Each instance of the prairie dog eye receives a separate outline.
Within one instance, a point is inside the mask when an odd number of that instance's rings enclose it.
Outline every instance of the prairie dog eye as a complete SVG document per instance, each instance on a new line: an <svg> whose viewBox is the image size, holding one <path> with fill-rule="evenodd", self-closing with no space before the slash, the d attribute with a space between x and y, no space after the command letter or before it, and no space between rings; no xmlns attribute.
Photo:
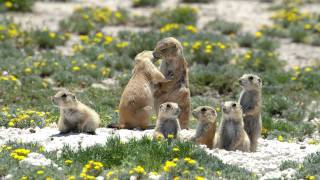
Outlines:
<svg viewBox="0 0 320 180"><path fill-rule="evenodd" d="M165 52L167 49L168 48L164 48L159 50L162 52Z"/></svg>
<svg viewBox="0 0 320 180"><path fill-rule="evenodd" d="M167 109L171 108L171 106L172 105L168 104L166 105Z"/></svg>
<svg viewBox="0 0 320 180"><path fill-rule="evenodd" d="M253 76L249 76L248 80L249 79L251 81L255 78Z"/></svg>
<svg viewBox="0 0 320 180"><path fill-rule="evenodd" d="M63 95L60 97L65 98L67 97L67 94L63 93L65 94L61 94Z"/></svg>
<svg viewBox="0 0 320 180"><path fill-rule="evenodd" d="M233 103L232 106L233 108L237 107L236 103Z"/></svg>
<svg viewBox="0 0 320 180"><path fill-rule="evenodd" d="M202 112L206 112L207 109L206 108L202 108L201 111Z"/></svg>

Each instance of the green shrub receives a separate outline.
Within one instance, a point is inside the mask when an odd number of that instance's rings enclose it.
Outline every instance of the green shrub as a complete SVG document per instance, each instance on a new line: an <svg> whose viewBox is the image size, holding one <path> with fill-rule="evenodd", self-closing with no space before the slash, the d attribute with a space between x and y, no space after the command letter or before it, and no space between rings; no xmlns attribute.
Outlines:
<svg viewBox="0 0 320 180"><path fill-rule="evenodd" d="M51 49L56 47L57 46L64 45L64 43L68 40L69 36L67 34L63 34L54 32L51 32L47 30L34 30L36 31L32 31L31 35L30 35L35 44L40 48L45 49Z"/></svg>
<svg viewBox="0 0 320 180"><path fill-rule="evenodd" d="M308 32L305 30L303 26L299 24L297 26L296 24L294 25L289 26L289 35L291 39L292 39L294 43L295 42L299 43L300 42L304 42L306 37L308 36Z"/></svg>
<svg viewBox="0 0 320 180"><path fill-rule="evenodd" d="M35 2L35 0L0 0L0 12L3 11L16 11L27 12L32 11L32 8Z"/></svg>
<svg viewBox="0 0 320 180"><path fill-rule="evenodd" d="M195 25L197 21L198 12L197 11L195 8L187 6L179 6L174 9L161 11L156 11L151 15L152 21L156 27L162 27L167 24L174 23L188 25Z"/></svg>
<svg viewBox="0 0 320 180"><path fill-rule="evenodd" d="M158 5L161 1L159 0L133 0L133 7L146 7L150 6L153 7Z"/></svg>
<svg viewBox="0 0 320 180"><path fill-rule="evenodd" d="M182 2L187 3L205 3L212 2L215 0L182 0Z"/></svg>
<svg viewBox="0 0 320 180"><path fill-rule="evenodd" d="M229 22L221 19L217 19L213 21L211 21L205 25L204 30L207 31L218 31L222 33L223 34L229 35L232 34L236 34L241 28L241 24L237 23Z"/></svg>

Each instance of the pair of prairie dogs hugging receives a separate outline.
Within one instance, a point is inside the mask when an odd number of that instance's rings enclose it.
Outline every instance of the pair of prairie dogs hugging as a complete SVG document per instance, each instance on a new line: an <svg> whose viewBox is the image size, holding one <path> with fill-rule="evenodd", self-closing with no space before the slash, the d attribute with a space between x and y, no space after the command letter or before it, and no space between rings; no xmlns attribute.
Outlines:
<svg viewBox="0 0 320 180"><path fill-rule="evenodd" d="M180 129L187 129L190 116L190 95L188 73L188 66L183 54L183 49L180 42L172 36L159 41L153 51L144 51L138 54L135 58L135 63L131 78L124 90L120 100L119 111L120 120L118 124L112 124L108 127L131 129L136 128L145 129L149 128L149 120L154 112L158 115L154 135L155 137L160 135L167 138L170 133L177 139ZM255 151L257 146L257 140L261 133L261 122L260 118L261 108L261 80L257 75L245 74L238 80L243 89L239 103L232 101L225 102L222 108L222 120L218 132L216 132L216 120L217 114L214 108L207 106L201 106L192 111L192 115L199 120L195 136L191 139L198 144L204 144L210 148L214 147L229 150ZM60 107L60 118L58 123L58 127L61 133L67 133L71 131L94 133L100 122L99 116L96 112L80 102L76 99L75 95L67 91L60 91L52 98L53 102ZM162 58L160 71L153 63Z"/></svg>

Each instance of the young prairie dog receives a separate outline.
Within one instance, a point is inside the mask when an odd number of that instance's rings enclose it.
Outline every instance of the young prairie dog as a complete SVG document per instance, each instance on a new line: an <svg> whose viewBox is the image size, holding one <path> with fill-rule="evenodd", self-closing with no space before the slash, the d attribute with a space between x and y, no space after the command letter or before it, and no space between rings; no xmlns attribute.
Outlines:
<svg viewBox="0 0 320 180"><path fill-rule="evenodd" d="M258 139L261 135L262 124L261 117L261 112L262 90L262 83L261 79L257 76L252 74L245 74L239 79L239 83L242 88L242 91L239 100L239 102L242 108L244 117L243 116L244 124L244 128L248 135L251 143L250 150L251 152L255 152L257 148L258 143Z"/></svg>
<svg viewBox="0 0 320 180"><path fill-rule="evenodd" d="M196 130L196 134L191 140L197 144L203 144L207 146L210 150L213 146L213 142L216 130L216 120L217 114L214 108L207 106L202 106L198 107L192 111L192 115L198 120L198 124Z"/></svg>
<svg viewBox="0 0 320 180"><path fill-rule="evenodd" d="M153 112L154 99L153 96L153 88L154 84L161 82L167 82L165 77L156 67L152 62L153 58L152 51L144 51L135 56L135 63L132 76L124 90L120 100L119 111L120 120L119 121L119 128L132 129L134 128L147 129L149 125L149 119ZM109 127L117 127L115 126L109 125Z"/></svg>
<svg viewBox="0 0 320 180"><path fill-rule="evenodd" d="M92 109L77 100L75 95L67 90L64 90L57 92L52 98L53 103L60 107L60 117L58 123L58 128L59 130L62 134L72 132L84 132L92 134L95 134L95 130L99 127L100 121L99 115Z"/></svg>
<svg viewBox="0 0 320 180"><path fill-rule="evenodd" d="M160 107L157 120L155 129L154 136L156 139L158 136L162 136L166 139L167 139L169 134L173 135L173 138L178 138L180 127L178 116L180 115L180 108L179 108L177 103L169 102L168 102L160 105Z"/></svg>
<svg viewBox="0 0 320 180"><path fill-rule="evenodd" d="M242 113L242 110L240 104L234 101L228 101L226 102L225 102L222 108L223 112L222 116L222 120L220 123L219 130L215 137L214 143L215 141L215 143L214 147L227 150L230 151L241 150L239 151L249 152L250 150L250 141L248 136L244 129Z"/></svg>
<svg viewBox="0 0 320 180"><path fill-rule="evenodd" d="M179 117L179 121L182 129L188 128L188 126L190 115L190 93L189 86L188 69L188 65L186 60L183 54L183 48L180 42L176 39L172 37L168 37L161 40L157 43L153 53L155 60L162 59L160 67L161 72L166 78L172 80L168 82L159 83L156 87L154 94L155 99L155 103L156 113L158 111L160 104L167 102L174 102L178 104L181 109L181 113Z"/></svg>

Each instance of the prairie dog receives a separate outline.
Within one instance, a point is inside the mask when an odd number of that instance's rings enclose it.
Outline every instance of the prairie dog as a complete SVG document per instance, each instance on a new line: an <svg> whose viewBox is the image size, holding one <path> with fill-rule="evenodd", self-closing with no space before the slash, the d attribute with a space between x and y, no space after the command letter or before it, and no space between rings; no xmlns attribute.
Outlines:
<svg viewBox="0 0 320 180"><path fill-rule="evenodd" d="M160 104L167 102L174 102L178 104L181 109L181 113L179 117L179 121L182 129L188 128L188 126L190 115L190 93L189 86L188 69L188 65L186 60L183 54L183 48L180 42L176 39L172 37L168 37L161 40L157 43L153 53L155 60L162 59L160 70L166 78L172 80L168 82L158 83L154 92L156 113L158 113L159 108Z"/></svg>
<svg viewBox="0 0 320 180"><path fill-rule="evenodd" d="M215 147L217 148L229 150L233 151L238 150L246 152L250 152L250 141L247 134L244 129L242 113L242 110L240 104L234 101L228 101L226 102L225 102L222 108L223 112L222 115L222 120L220 123L219 130L215 137Z"/></svg>
<svg viewBox="0 0 320 180"><path fill-rule="evenodd" d="M242 88L242 91L239 100L240 105L242 106L244 123L244 127L249 137L251 145L250 147L250 151L255 152L257 148L258 140L257 142L258 139L261 135L262 124L261 117L261 112L262 90L262 83L261 79L257 76L252 74L245 74L239 79L239 83Z"/></svg>
<svg viewBox="0 0 320 180"><path fill-rule="evenodd" d="M155 138L159 136L159 135L162 136L167 139L169 134L171 134L176 138L178 137L180 129L180 126L178 117L181 111L177 103L169 102L168 102L160 105L159 113L158 116L155 129L154 136Z"/></svg>
<svg viewBox="0 0 320 180"><path fill-rule="evenodd" d="M213 146L213 142L216 130L216 120L217 114L214 108L207 106L200 106L198 107L192 111L192 115L198 120L198 124L196 129L196 133L192 140L193 141L198 144L203 144L207 146L210 150Z"/></svg>
<svg viewBox="0 0 320 180"><path fill-rule="evenodd" d="M167 81L165 77L157 68L152 62L153 58L152 51L144 51L135 56L135 63L132 76L124 90L120 100L119 111L120 120L119 121L119 127L129 129L137 128L146 129L149 124L149 119L153 112L154 99L153 96L153 87L155 83L163 82Z"/></svg>
<svg viewBox="0 0 320 180"><path fill-rule="evenodd" d="M61 133L78 132L84 132L92 134L95 134L95 130L99 127L100 121L99 115L92 109L77 100L75 95L67 90L64 90L57 92L52 98L53 103L60 107L60 117L58 123L58 128Z"/></svg>

